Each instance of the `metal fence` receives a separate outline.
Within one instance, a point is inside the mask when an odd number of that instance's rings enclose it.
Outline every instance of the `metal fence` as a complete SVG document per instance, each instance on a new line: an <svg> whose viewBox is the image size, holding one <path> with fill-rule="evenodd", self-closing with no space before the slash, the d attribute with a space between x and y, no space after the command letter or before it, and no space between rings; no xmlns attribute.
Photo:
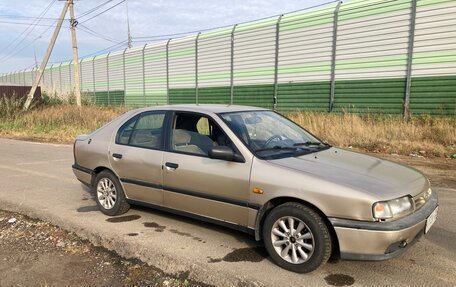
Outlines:
<svg viewBox="0 0 456 287"><path fill-rule="evenodd" d="M354 0L347 3L336 2L320 7L218 29L189 36L82 59L80 75L82 91L98 104L138 106L184 103L209 103L240 104L275 108L281 111L292 111L296 110L365 112L399 114L404 112L454 115L456 111L456 0ZM49 93L69 94L73 89L74 82L72 61L47 66L41 82L42 90ZM35 70L24 70L1 75L0 82L21 85L30 85L35 76Z"/></svg>
<svg viewBox="0 0 456 287"><path fill-rule="evenodd" d="M14 86L0 85L0 97L12 98L16 98L25 99L30 91L31 90L31 86ZM34 98L39 101L43 100L42 99L41 90L39 86L34 93Z"/></svg>

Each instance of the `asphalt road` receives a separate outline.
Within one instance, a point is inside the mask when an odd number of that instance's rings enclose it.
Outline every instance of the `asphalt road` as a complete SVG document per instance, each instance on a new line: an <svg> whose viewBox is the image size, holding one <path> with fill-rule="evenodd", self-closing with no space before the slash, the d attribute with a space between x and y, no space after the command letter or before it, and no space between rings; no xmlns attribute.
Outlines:
<svg viewBox="0 0 456 287"><path fill-rule="evenodd" d="M168 273L175 274L218 286L344 286L343 284L357 286L456 286L456 189L455 185L444 185L433 189L439 193L440 203L439 216L431 231L405 254L389 261L375 262L333 261L311 274L297 274L286 271L274 265L267 257L261 245L243 233L165 213L136 207L118 219L110 219L98 211L89 191L74 178L71 169L73 159L71 146L35 143L4 139L0 139L0 208L19 212L48 221L74 232L97 245L101 245L126 257L136 257Z"/></svg>

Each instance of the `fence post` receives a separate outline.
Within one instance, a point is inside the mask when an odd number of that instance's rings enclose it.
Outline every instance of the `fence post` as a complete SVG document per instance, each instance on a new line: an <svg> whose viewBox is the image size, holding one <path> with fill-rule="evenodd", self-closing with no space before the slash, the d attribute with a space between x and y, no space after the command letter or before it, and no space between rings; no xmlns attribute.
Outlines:
<svg viewBox="0 0 456 287"><path fill-rule="evenodd" d="M54 85L53 72L53 68L54 64L53 63L50 67L50 73L51 87L53 94L55 91Z"/></svg>
<svg viewBox="0 0 456 287"><path fill-rule="evenodd" d="M198 33L195 39L195 101L198 106L199 103L199 92L198 73L198 42L201 32L198 32Z"/></svg>
<svg viewBox="0 0 456 287"><path fill-rule="evenodd" d="M335 91L335 75L336 59L337 41L338 21L338 17L340 6L342 2L340 1L339 1L336 7L334 12L333 25L333 32L331 62L330 84L330 94L329 113L333 112L334 107Z"/></svg>
<svg viewBox="0 0 456 287"><path fill-rule="evenodd" d="M278 86L278 71L279 51L279 42L280 24L283 14L278 17L276 24L275 46L275 51L274 72L274 84L273 105L274 112L277 108L277 104Z"/></svg>
<svg viewBox="0 0 456 287"><path fill-rule="evenodd" d="M95 76L95 60L96 56L94 56L92 60L92 73L93 87L94 103L95 105L96 103L96 93Z"/></svg>
<svg viewBox="0 0 456 287"><path fill-rule="evenodd" d="M74 90L72 86L71 74L72 76L71 69L71 64L73 61L72 59L69 63L68 68L68 73L69 85L70 93L73 93Z"/></svg>
<svg viewBox="0 0 456 287"><path fill-rule="evenodd" d="M125 48L122 54L123 66L123 78L124 94L124 106L126 106L126 82L125 65L125 56L126 50L129 48Z"/></svg>
<svg viewBox="0 0 456 287"><path fill-rule="evenodd" d="M23 74L23 86L26 86L26 69L24 69Z"/></svg>
<svg viewBox="0 0 456 287"><path fill-rule="evenodd" d="M237 26L237 24L235 24L231 32L231 37L230 42L231 40L231 45L230 50L231 48L230 57L230 103L232 106L234 99L234 33Z"/></svg>
<svg viewBox="0 0 456 287"><path fill-rule="evenodd" d="M146 106L146 99L145 76L145 51L147 44L145 44L142 50L142 67L143 85L143 105Z"/></svg>
<svg viewBox="0 0 456 287"><path fill-rule="evenodd" d="M411 85L412 77L411 79L412 67L413 58L414 42L415 28L416 18L417 0L412 0L412 3L410 19L409 37L408 50L408 55L406 71L406 84L404 100L403 111L403 116L404 120L408 120L410 115L410 101Z"/></svg>
<svg viewBox="0 0 456 287"><path fill-rule="evenodd" d="M82 99L83 93L83 72L82 63L83 59L82 58L79 62L80 70L79 68L80 78L79 76L80 83L81 97Z"/></svg>
<svg viewBox="0 0 456 287"><path fill-rule="evenodd" d="M53 64L49 67L48 71L50 71L49 73L51 77L50 76L51 80L51 91L54 92L54 80L52 74L52 66L54 66L54 64ZM46 85L45 77L46 71L46 67L43 72L43 85Z"/></svg>
<svg viewBox="0 0 456 287"><path fill-rule="evenodd" d="M59 66L59 80L60 92L61 96L63 94L62 83L61 67L62 63L60 63Z"/></svg>
<svg viewBox="0 0 456 287"><path fill-rule="evenodd" d="M167 103L169 106L170 102L169 87L169 44L171 40L171 38L167 40L166 47L166 80L167 98Z"/></svg>
<svg viewBox="0 0 456 287"><path fill-rule="evenodd" d="M106 64L107 80L107 90L108 100L108 104L109 106L111 102L110 99L110 89L109 80L110 82L109 75L109 57L111 52L110 51L107 55L106 60Z"/></svg>

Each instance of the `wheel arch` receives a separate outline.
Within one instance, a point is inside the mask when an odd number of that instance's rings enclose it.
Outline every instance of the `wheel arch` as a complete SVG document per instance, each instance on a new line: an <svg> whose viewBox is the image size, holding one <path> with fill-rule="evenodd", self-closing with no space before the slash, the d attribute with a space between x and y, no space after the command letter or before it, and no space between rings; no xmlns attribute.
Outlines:
<svg viewBox="0 0 456 287"><path fill-rule="evenodd" d="M104 166L99 166L94 169L93 170L91 180L91 186L94 186L94 183L95 179L99 173L106 170L110 172L116 176L117 178L117 175L113 170L108 167Z"/></svg>
<svg viewBox="0 0 456 287"><path fill-rule="evenodd" d="M338 239L337 235L333 226L330 222L325 214L317 207L311 203L301 199L293 197L284 196L282 197L278 197L271 199L262 206L258 212L255 223L255 239L258 241L262 240L262 231L264 222L269 213L276 207L285 203L292 202L303 204L305 206L312 209L314 211L319 214L325 223L330 233L332 242L332 252L331 250L332 257L338 257L340 252Z"/></svg>

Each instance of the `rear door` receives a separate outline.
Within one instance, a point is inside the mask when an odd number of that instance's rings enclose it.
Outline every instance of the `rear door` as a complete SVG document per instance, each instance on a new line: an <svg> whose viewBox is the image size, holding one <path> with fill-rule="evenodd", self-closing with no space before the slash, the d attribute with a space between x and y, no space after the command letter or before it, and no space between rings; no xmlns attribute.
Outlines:
<svg viewBox="0 0 456 287"><path fill-rule="evenodd" d="M148 111L135 116L126 122L119 128L114 141L110 147L109 154L110 164L119 177L121 181L128 199L159 205L163 205L163 193L162 186L163 182L162 169L164 139L163 134L166 112L164 111Z"/></svg>

